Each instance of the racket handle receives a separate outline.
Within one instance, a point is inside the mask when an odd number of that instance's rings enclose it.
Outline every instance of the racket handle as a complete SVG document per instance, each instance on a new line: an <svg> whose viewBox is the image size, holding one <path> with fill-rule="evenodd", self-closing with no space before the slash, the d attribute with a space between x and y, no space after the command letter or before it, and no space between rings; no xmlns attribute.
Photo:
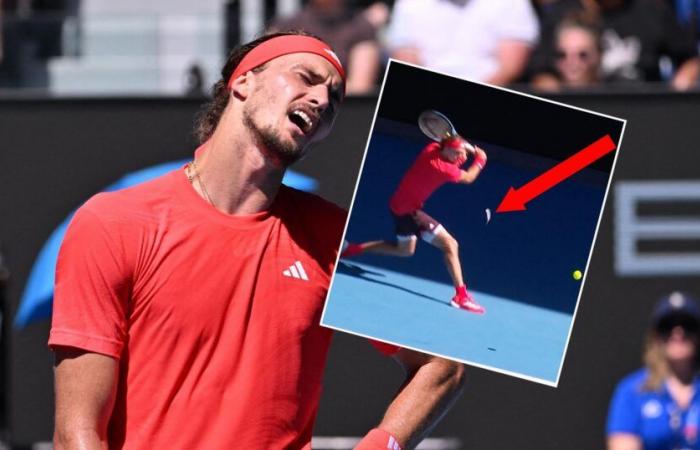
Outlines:
<svg viewBox="0 0 700 450"><path fill-rule="evenodd" d="M474 165L478 166L482 171L485 166L487 161L487 159L484 152L482 151L480 152L476 152L475 154L475 158L473 164Z"/></svg>

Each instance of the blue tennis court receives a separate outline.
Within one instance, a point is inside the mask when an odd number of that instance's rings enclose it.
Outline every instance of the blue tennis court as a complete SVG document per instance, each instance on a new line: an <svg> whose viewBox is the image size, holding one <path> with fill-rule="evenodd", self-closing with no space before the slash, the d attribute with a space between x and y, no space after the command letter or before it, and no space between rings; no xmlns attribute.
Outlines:
<svg viewBox="0 0 700 450"><path fill-rule="evenodd" d="M339 264L333 288L338 294L329 305L325 319L328 324L337 323L358 334L380 338L412 348L420 349L489 367L551 381L555 380L564 348L571 317L566 314L521 303L517 301L477 291L472 293L487 309L487 315L478 315L453 308L448 303L455 291L450 283L441 283L369 265L346 261Z"/></svg>
<svg viewBox="0 0 700 450"><path fill-rule="evenodd" d="M341 260L338 266L322 321L327 326L551 384L556 384L581 286L571 275L574 270L585 270L605 192L608 174L586 169L530 203L527 211L494 215L487 224L485 208L494 211L508 188L521 186L558 162L533 155L480 142L489 155L488 167L473 185L444 185L426 202L425 211L441 222L460 243L460 255L464 276L473 295L488 311L483 316L452 308L449 303L454 291L439 250L421 241L413 258L403 258L372 254ZM399 133L381 125L380 118L371 139L345 239L354 242L393 238L393 223L386 204L404 173L427 141L409 133Z"/></svg>

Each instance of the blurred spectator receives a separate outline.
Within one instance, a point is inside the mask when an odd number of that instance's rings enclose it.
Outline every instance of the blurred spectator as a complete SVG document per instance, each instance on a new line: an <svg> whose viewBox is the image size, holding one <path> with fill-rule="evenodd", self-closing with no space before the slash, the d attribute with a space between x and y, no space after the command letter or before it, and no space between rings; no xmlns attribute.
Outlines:
<svg viewBox="0 0 700 450"><path fill-rule="evenodd" d="M186 96L196 97L200 97L205 96L204 83L204 74L202 69L200 65L195 63L190 66L187 71L187 77L185 93Z"/></svg>
<svg viewBox="0 0 700 450"><path fill-rule="evenodd" d="M536 41L538 33L537 19L529 0L398 0L395 4L387 37L387 43L392 57L458 76L499 85L506 85L518 79L526 65L531 49Z"/></svg>
<svg viewBox="0 0 700 450"><path fill-rule="evenodd" d="M380 65L380 49L377 39L377 32L384 27L388 19L388 8L383 2L378 2L361 11L354 11L348 8L345 0L309 0L305 8L297 15L276 21L270 27L273 31L294 30L304 30L321 38L333 47L347 72L347 84L346 93L351 94L366 94L375 89Z"/></svg>
<svg viewBox="0 0 700 450"><path fill-rule="evenodd" d="M676 13L676 16L682 26L686 28L693 38L697 46L700 45L700 0L668 0L672 2L672 5Z"/></svg>
<svg viewBox="0 0 700 450"><path fill-rule="evenodd" d="M0 87L21 88L48 88L49 78L47 66L48 58L62 55L62 35L63 23L67 16L76 15L81 0L0 0L1 20L0 30L2 34L0 41L2 45L0 64Z"/></svg>
<svg viewBox="0 0 700 450"><path fill-rule="evenodd" d="M651 327L648 333L644 358L646 367L624 378L618 385L612 399L608 416L607 431L609 450L673 450L688 450L700 448L699 430L700 426L700 378L698 374L700 355L698 351L700 323L700 305L685 294L674 292L660 302L653 313Z"/></svg>
<svg viewBox="0 0 700 450"><path fill-rule="evenodd" d="M560 24L555 33L555 74L543 73L533 79L533 86L541 90L577 89L594 87L599 85L601 80L601 46L599 33L596 28L587 24L582 20L566 20Z"/></svg>
<svg viewBox="0 0 700 450"><path fill-rule="evenodd" d="M602 63L603 80L607 83L629 84L664 81L661 66L662 57L667 57L673 65L673 74L669 81L672 87L678 90L686 90L696 85L700 71L700 61L697 48L688 32L680 26L667 4L660 0L561 0L542 9L542 39L533 57L531 67L534 79L540 79L544 73L556 76L556 50L555 33L558 24L573 14L587 16L596 21L601 31Z"/></svg>

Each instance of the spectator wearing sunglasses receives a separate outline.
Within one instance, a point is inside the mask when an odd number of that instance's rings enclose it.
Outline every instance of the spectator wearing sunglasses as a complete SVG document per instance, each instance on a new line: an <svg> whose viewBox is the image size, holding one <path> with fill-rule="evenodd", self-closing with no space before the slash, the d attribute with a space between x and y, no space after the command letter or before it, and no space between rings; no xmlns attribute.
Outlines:
<svg viewBox="0 0 700 450"><path fill-rule="evenodd" d="M698 374L700 356L698 351L700 320L700 305L686 294L674 292L660 301L653 313L644 356L645 367L622 380L618 385L611 402L607 425L608 450L651 450L672 449L683 450L700 449L699 431L700 427L700 378Z"/></svg>
<svg viewBox="0 0 700 450"><path fill-rule="evenodd" d="M556 91L563 89L584 89L598 86L601 82L601 46L600 35L597 29L582 20L572 19L563 22L557 29L555 35L555 52L554 73L543 73L533 78L533 86L540 90Z"/></svg>
<svg viewBox="0 0 700 450"><path fill-rule="evenodd" d="M700 59L697 46L689 32L680 25L667 2L656 0L557 0L539 8L542 33L541 38L531 57L528 69L531 80L544 73L556 74L555 32L561 22L571 17L582 17L599 28L602 51L601 66L605 87L628 89L648 88L644 83L655 83L659 86L667 86L675 90L684 91L696 87L700 76Z"/></svg>

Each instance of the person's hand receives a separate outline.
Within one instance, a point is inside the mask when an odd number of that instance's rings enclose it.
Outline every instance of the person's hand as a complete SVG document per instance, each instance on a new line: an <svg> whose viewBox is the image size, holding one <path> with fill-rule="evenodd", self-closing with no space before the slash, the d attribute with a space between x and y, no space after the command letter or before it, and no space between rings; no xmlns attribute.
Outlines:
<svg viewBox="0 0 700 450"><path fill-rule="evenodd" d="M484 150L477 146L474 146L475 149L474 154L474 164L477 164L482 170L485 166L487 161L487 156Z"/></svg>

